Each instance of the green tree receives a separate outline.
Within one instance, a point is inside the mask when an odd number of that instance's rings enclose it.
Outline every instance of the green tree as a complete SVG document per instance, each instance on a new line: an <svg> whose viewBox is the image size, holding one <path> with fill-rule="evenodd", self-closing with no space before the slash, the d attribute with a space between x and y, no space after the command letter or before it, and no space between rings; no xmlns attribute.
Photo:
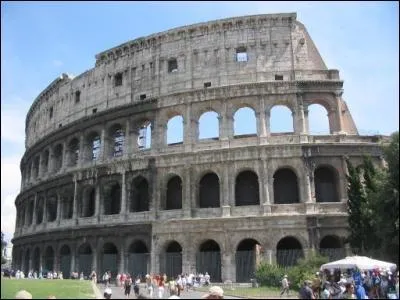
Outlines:
<svg viewBox="0 0 400 300"><path fill-rule="evenodd" d="M4 256L4 249L7 245L7 243L4 239L4 235L2 231L1 233L1 263L2 265L6 263L6 258Z"/></svg>
<svg viewBox="0 0 400 300"><path fill-rule="evenodd" d="M360 168L355 168L349 160L350 159L346 159L347 169L348 169L347 180L348 188L347 186L348 198L347 206L348 214L348 220L350 232L349 239L350 244L352 248L364 249L364 224L362 212L362 208L365 202L365 196L362 185L361 180Z"/></svg>

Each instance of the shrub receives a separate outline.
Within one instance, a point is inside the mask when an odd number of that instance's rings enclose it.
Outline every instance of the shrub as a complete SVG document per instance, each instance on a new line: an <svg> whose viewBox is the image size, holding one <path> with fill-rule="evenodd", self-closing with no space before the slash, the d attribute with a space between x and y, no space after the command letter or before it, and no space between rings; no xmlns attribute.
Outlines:
<svg viewBox="0 0 400 300"><path fill-rule="evenodd" d="M319 271L321 265L326 263L329 261L328 257L325 257L318 254L313 254L307 258L298 260L296 265L291 267L286 268L273 264L269 264L263 261L259 265L256 270L256 277L258 282L263 286L280 286L284 274L288 274L288 279L290 283L290 287L295 290L300 289L305 279L312 280L315 276L315 272Z"/></svg>
<svg viewBox="0 0 400 300"><path fill-rule="evenodd" d="M273 264L269 264L265 261L261 261L258 267L257 267L255 275L256 275L257 282L258 282L263 286L280 286L282 278L285 273L285 269L277 265Z"/></svg>

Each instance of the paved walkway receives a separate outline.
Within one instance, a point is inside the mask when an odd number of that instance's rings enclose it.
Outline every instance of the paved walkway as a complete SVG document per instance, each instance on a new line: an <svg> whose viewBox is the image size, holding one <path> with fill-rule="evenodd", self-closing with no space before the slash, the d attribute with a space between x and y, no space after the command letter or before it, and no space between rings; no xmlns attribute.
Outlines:
<svg viewBox="0 0 400 300"><path fill-rule="evenodd" d="M180 299L202 299L200 298L207 293L195 291L190 290L189 292L181 292ZM110 287L112 291L112 299L126 299L124 294L124 290L120 287L118 287L111 283ZM97 286L94 286L95 292L97 299L104 299L103 295L105 288L105 284L97 284ZM149 296L145 288L144 284L140 284L140 293ZM129 299L136 299L133 290L133 285ZM167 288L163 298L166 299L170 296ZM157 289L153 294L153 299L158 299L158 294ZM225 296L224 299L241 299L241 298L229 296Z"/></svg>

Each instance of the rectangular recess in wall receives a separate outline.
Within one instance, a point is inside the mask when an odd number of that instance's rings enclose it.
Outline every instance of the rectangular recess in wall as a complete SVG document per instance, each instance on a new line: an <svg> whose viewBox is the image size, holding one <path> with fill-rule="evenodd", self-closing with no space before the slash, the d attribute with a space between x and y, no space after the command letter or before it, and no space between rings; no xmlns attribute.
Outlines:
<svg viewBox="0 0 400 300"><path fill-rule="evenodd" d="M275 75L275 80L283 80L283 75Z"/></svg>
<svg viewBox="0 0 400 300"><path fill-rule="evenodd" d="M94 108L92 111L93 115L95 113L97 113L97 108Z"/></svg>
<svg viewBox="0 0 400 300"><path fill-rule="evenodd" d="M211 86L211 82L205 82L204 84L204 88L212 87Z"/></svg>
<svg viewBox="0 0 400 300"><path fill-rule="evenodd" d="M146 94L141 94L140 96L140 100L142 100L146 99Z"/></svg>

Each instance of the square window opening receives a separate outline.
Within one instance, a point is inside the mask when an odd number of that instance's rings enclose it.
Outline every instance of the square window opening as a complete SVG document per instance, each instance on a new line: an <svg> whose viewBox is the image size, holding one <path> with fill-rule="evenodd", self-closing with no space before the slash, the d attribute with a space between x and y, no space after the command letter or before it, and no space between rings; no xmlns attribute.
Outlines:
<svg viewBox="0 0 400 300"><path fill-rule="evenodd" d="M168 72L170 73L175 72L179 71L178 70L177 60L174 58L175 59L170 59L168 62Z"/></svg>
<svg viewBox="0 0 400 300"><path fill-rule="evenodd" d="M114 81L115 79L115 86L122 86L122 83L123 77L122 73L117 73L115 76Z"/></svg>
<svg viewBox="0 0 400 300"><path fill-rule="evenodd" d="M237 48L236 53L236 61L239 62L247 62L248 60L248 56L247 51L245 47L239 47L241 48Z"/></svg>
<svg viewBox="0 0 400 300"><path fill-rule="evenodd" d="M283 75L275 75L275 80L283 80Z"/></svg>
<svg viewBox="0 0 400 300"><path fill-rule="evenodd" d="M49 114L49 115L50 120L53 116L53 107L50 107Z"/></svg>
<svg viewBox="0 0 400 300"><path fill-rule="evenodd" d="M204 88L212 87L211 86L211 82L205 82L204 84Z"/></svg>
<svg viewBox="0 0 400 300"><path fill-rule="evenodd" d="M80 101L80 91L76 91L75 94L75 103L79 103Z"/></svg>
<svg viewBox="0 0 400 300"><path fill-rule="evenodd" d="M140 96L140 100L142 100L146 99L146 94L141 94Z"/></svg>
<svg viewBox="0 0 400 300"><path fill-rule="evenodd" d="M95 114L93 113L97 113L97 108L93 108L95 109L92 109L92 113Z"/></svg>

